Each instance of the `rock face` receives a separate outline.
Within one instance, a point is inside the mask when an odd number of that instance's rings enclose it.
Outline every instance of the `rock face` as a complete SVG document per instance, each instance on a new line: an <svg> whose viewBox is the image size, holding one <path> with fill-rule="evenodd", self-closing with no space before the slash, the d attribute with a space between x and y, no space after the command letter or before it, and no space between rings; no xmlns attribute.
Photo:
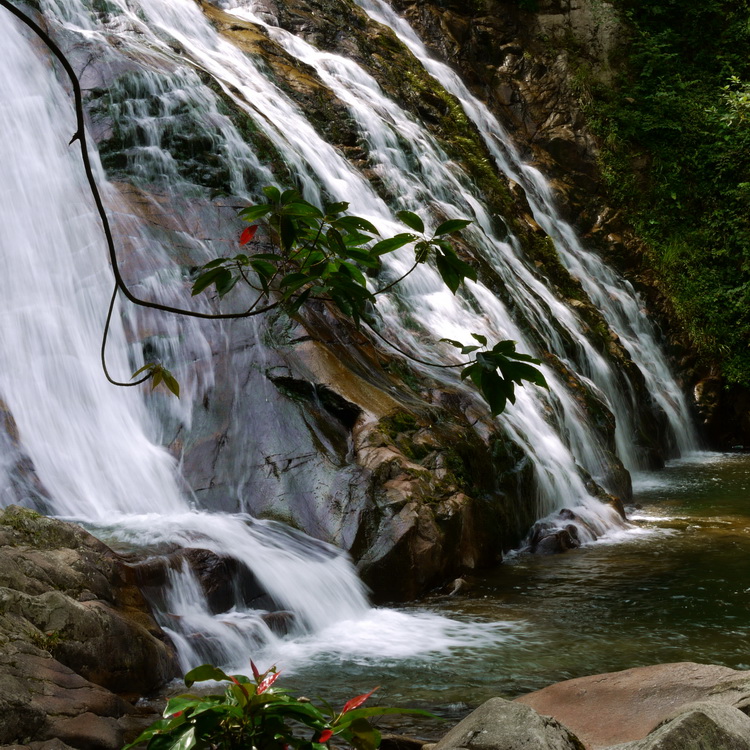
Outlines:
<svg viewBox="0 0 750 750"><path fill-rule="evenodd" d="M169 358L178 339L184 361L188 361L195 399L189 421L163 413L163 432L201 506L281 521L341 547L354 557L378 601L410 599L466 570L495 563L504 551L519 544L539 515L534 471L528 454L467 396L380 348L322 306L309 306L302 320L269 314L261 324L179 330L148 320L140 332L145 359ZM192 268L206 262L205 250L184 238L211 238L223 253L238 227L234 207L268 181L293 185L293 177L276 148L238 105L237 95L193 62L184 66L178 46L151 71L150 55L107 43L107 35L90 39L85 54L72 32L55 29L54 33L81 73L87 109L105 170L119 192L114 232L122 238L122 272L129 283L148 283L153 274L130 223L145 220L144 248L151 240L167 248L185 283L174 295L186 292ZM595 143L582 130L562 43L570 36L606 61L615 23L609 3L541 3L539 16L522 11L523 2L398 3L444 57L461 68L472 86L495 108L571 196L595 189ZM667 455L663 424L629 355L558 257L552 243L533 219L522 189L497 172L483 140L454 98L441 89L392 33L345 0L265 0L261 14L326 51L343 53L362 64L388 95L433 134L449 159L462 163L471 182L483 193L494 223L513 232L534 268L559 298L576 310L594 348L609 361L642 412L637 440L648 465L658 466ZM224 12L218 1L198 3L215 30L245 53L262 56L275 83L303 109L311 124L371 181L382 198L395 204L404 196L391 194L349 111L308 65L299 63L259 25ZM601 399L553 353L544 353L545 363L555 369L603 448L604 458L598 481L626 500L631 485L614 448L615 419ZM488 260L476 259L479 278L499 299L511 304L504 279ZM232 149L219 148L220 135L228 143L246 141L268 170L244 168ZM568 531L541 546L551 552L576 545ZM130 110L161 113L146 133ZM230 601L222 587L211 589L212 608L219 611ZM567 353L577 350L573 336L561 328L554 333ZM106 8L99 15L112 23L117 10ZM578 208L568 211L578 217L601 214ZM34 478L19 456L19 474ZM534 41L540 34L552 41L544 48ZM164 170L165 160L175 165L176 174ZM213 190L229 197L214 200Z"/></svg>
<svg viewBox="0 0 750 750"><path fill-rule="evenodd" d="M720 666L685 663L676 663L637 668L618 672L580 678L558 683L515 700L529 706L543 714L550 715L570 728L590 748L602 748L643 739L663 723L672 719L676 711L697 701L709 701L720 708L737 706L746 707L750 694L750 674ZM680 745L657 744L663 740L657 738L653 744L627 744L628 749L684 748ZM702 723L704 718L680 719L686 727ZM716 750L724 745L713 745L709 743L694 747ZM682 732L675 725L675 738ZM746 725L735 716L735 724ZM666 729L659 737L667 734Z"/></svg>
<svg viewBox="0 0 750 750"><path fill-rule="evenodd" d="M0 717L0 743L30 743L56 739L71 747L117 750L154 717L142 716L126 699L152 692L179 673L172 647L151 616L139 591L128 579L126 569L110 549L77 526L46 518L12 505L0 513Z"/></svg>
<svg viewBox="0 0 750 750"><path fill-rule="evenodd" d="M530 708L498 698L491 698L455 727L434 746L434 750L528 750L586 750L581 742L567 729L555 720L546 716L541 716Z"/></svg>
<svg viewBox="0 0 750 750"><path fill-rule="evenodd" d="M643 740L616 746L616 750L750 750L750 718L738 709L730 706L708 702L701 702L690 705L682 710L672 719L667 721L652 732Z"/></svg>

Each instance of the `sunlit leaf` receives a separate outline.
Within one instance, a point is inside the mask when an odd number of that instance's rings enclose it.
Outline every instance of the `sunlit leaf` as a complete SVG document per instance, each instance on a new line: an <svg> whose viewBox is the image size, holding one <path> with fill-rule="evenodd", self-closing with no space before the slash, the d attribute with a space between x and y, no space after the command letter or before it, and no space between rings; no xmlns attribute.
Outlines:
<svg viewBox="0 0 750 750"><path fill-rule="evenodd" d="M379 689L379 686L365 694L362 694L353 698L346 702L343 708L341 713L344 714L363 705L366 700L375 692Z"/></svg>

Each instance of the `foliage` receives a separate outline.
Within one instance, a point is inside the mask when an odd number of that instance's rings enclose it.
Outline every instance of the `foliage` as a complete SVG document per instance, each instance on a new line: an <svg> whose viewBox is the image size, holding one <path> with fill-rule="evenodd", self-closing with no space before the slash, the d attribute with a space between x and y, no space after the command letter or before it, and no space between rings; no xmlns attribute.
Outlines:
<svg viewBox="0 0 750 750"><path fill-rule="evenodd" d="M156 722L122 750L145 744L149 750L219 750L254 748L258 750L327 750L327 743L336 735L358 750L375 750L380 742L380 734L367 719L373 716L401 713L414 714L433 717L428 711L380 707L361 708L363 704L377 689L351 699L337 712L328 705L322 711L307 699L294 697L284 690L273 686L280 674L275 667L261 674L251 661L253 680L241 674L229 675L213 665L198 666L185 676L185 684L189 689L196 682L212 681L229 683L222 694L201 695L181 695L170 699L164 711L164 718Z"/></svg>
<svg viewBox="0 0 750 750"><path fill-rule="evenodd" d="M269 186L263 189L267 202L242 209L239 215L250 224L240 235L239 244L246 247L255 240L261 219L273 247L273 252L240 253L233 256L214 259L197 270L191 294L196 295L212 289L222 299L240 283L252 289L256 296L248 312L273 298L292 316L309 300L329 302L357 326L375 324L377 297L393 288L421 264L433 262L443 281L454 294L465 279L477 280L476 270L459 257L449 238L472 223L464 219L447 219L430 234L426 232L424 221L414 212L400 211L397 216L409 230L381 240L379 232L371 222L347 213L348 202L331 203L321 209L304 200L298 192ZM545 378L535 367L540 362L530 356L515 352L515 341L502 341L491 350L477 353L474 359L455 365L419 362L437 367L463 367L462 378L470 378L490 405L493 415L500 414L508 401L514 403L514 385L527 381L546 387ZM408 245L413 245L414 261L407 273L378 289L371 289L365 274L376 274L381 267L382 257ZM154 368L154 380L159 377L174 394L174 377L160 365L148 365L140 371ZM465 354L476 352L482 347L450 342ZM487 343L485 336L471 334L484 347ZM407 357L416 359L391 343L387 342Z"/></svg>
<svg viewBox="0 0 750 750"><path fill-rule="evenodd" d="M613 196L627 209L640 236L648 242L662 286L689 333L696 350L709 360L719 361L728 380L750 385L750 102L750 5L746 0L620 0L617 4L632 28L626 52L626 71L614 90L596 89L589 113L604 143L602 166Z"/></svg>
<svg viewBox="0 0 750 750"><path fill-rule="evenodd" d="M514 387L526 380L543 387L547 385L542 373L534 367L539 361L526 354L516 352L514 341L506 340L498 343L490 350L477 352L475 361L463 370L461 374L462 379L469 378L483 394L489 403L492 415L496 416L504 410L507 402L515 403ZM443 339L460 350L462 354L474 352L487 345L486 337L476 334L470 334L482 346L464 345L457 341Z"/></svg>

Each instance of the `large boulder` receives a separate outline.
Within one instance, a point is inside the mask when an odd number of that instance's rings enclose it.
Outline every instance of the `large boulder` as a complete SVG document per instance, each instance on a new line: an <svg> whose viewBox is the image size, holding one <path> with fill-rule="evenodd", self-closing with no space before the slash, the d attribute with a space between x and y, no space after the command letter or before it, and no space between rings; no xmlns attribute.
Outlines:
<svg viewBox="0 0 750 750"><path fill-rule="evenodd" d="M569 730L554 719L546 716L541 716L529 707L507 701L501 698L492 698L484 703L456 726L434 746L434 750L584 750L584 746Z"/></svg>
<svg viewBox="0 0 750 750"><path fill-rule="evenodd" d="M719 666L685 662L650 666L568 680L520 697L515 701L532 707L540 713L551 716L568 726L590 749L603 748L642 739L664 722L673 718L676 711L697 701L708 701L725 706L744 706L750 696L750 673Z"/></svg>
<svg viewBox="0 0 750 750"><path fill-rule="evenodd" d="M127 569L112 550L79 527L42 516L23 508L11 505L0 513L0 717L0 744L61 742L70 747L116 750L154 717L141 714L128 700L158 689L179 672L173 647L154 620L138 588L128 581Z"/></svg>

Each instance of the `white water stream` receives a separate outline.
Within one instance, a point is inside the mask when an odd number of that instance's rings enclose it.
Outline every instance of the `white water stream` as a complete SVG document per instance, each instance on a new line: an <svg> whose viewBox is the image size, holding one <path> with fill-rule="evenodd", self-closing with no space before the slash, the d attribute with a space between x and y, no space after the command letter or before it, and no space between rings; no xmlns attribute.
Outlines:
<svg viewBox="0 0 750 750"><path fill-rule="evenodd" d="M102 377L97 352L111 284L103 237L76 151L66 145L74 128L70 99L44 55L6 12L0 13L0 213L3 227L0 270L0 398L17 425L19 440L5 447L0 466L0 502L6 504L31 493L35 480L44 488L43 503L50 513L85 521L105 538L152 548L199 547L243 562L280 607L294 613L293 650L285 644L284 657L304 659L319 649L368 654L379 648L392 658L474 645L499 635L496 626L462 625L444 618L371 610L351 564L332 547L242 514L219 514L198 506L171 456L160 445L164 432L138 390L111 388ZM429 206L432 225L441 215L474 218L469 242L495 269L545 347L579 374L618 417L617 450L628 468L639 469L639 458L632 448L632 395L589 341L577 314L548 291L521 255L518 241L498 237L481 197L427 130L386 96L367 73L350 60L320 50L255 16L250 6L231 11L264 27L290 54L307 64L350 110L365 139L374 169L401 203L389 207L337 150L323 140L295 105L266 76L263 68L220 35L192 0L142 0L137 12L123 2L103 21L77 0L45 3L45 13L69 40L102 51L112 39L155 69L139 78L142 94L161 106L159 115L126 98L119 111L124 131L137 129L143 142L131 155L134 173L144 179L160 179L176 194L194 189L160 144L171 112L183 105L197 108L213 127L212 146L231 172L232 190L249 199L249 174L265 185L273 179L216 106L216 96L194 71L206 71L272 141L311 202L327 197L350 202L353 213L369 218L385 236L401 230L393 211ZM431 60L411 30L378 1L362 0L363 8L394 28L446 90L458 97L486 140L503 171L525 187L539 224L555 239L560 255L623 341L669 419L680 449L695 446L686 409L633 290L579 243L572 229L559 221L542 175L518 161L500 126L450 70ZM545 369L551 393L525 387L502 419L508 434L532 460L538 489L537 514L540 518L564 506L573 508L597 536L622 525L613 511L591 496L576 466L582 466L606 487L608 459L580 408L554 371ZM424 359L452 355L434 343L442 336L467 340L470 332L519 341L519 350L540 353L506 306L482 284L468 283L465 294L453 297L430 267L420 267L382 307L385 332ZM248 653L264 646L273 661L280 643L259 612L240 606L223 615L212 616L191 572L177 567L166 595L170 627L186 667L210 654L227 664L244 664ZM213 380L210 352L222 329L169 320L158 324L174 347L184 346L183 361L198 360L197 366L179 371L186 397L159 409L189 428L191 399L199 399ZM179 298L180 273L168 270L168 254L147 226L127 214L118 219L146 273L141 288L163 299ZM141 362L127 344L154 323L151 315L115 319L108 350L110 368L126 374ZM406 251L386 269L394 278L410 266ZM183 238L201 258L216 252L209 243ZM114 185L105 192L112 213L123 199ZM575 342L576 355L567 355L560 328ZM17 472L24 460L33 465L36 474ZM256 360L265 355L257 343Z"/></svg>

